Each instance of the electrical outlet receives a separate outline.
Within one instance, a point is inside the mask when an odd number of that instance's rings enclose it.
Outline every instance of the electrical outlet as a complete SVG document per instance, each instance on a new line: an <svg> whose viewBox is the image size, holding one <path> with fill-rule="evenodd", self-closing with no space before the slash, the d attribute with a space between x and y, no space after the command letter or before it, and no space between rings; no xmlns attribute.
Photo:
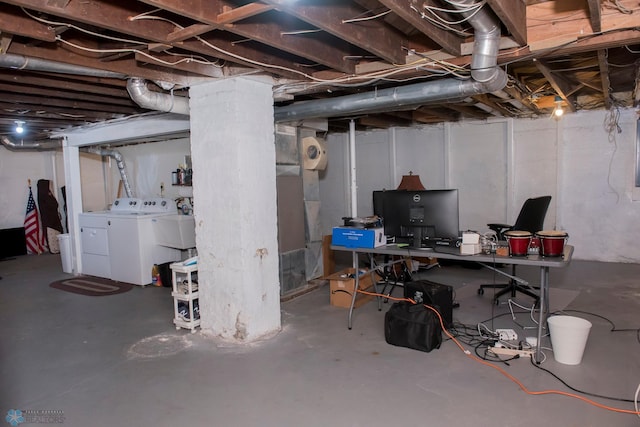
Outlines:
<svg viewBox="0 0 640 427"><path fill-rule="evenodd" d="M509 341L515 341L519 338L518 337L517 333L512 329L496 329L496 333L497 333L500 340Z"/></svg>

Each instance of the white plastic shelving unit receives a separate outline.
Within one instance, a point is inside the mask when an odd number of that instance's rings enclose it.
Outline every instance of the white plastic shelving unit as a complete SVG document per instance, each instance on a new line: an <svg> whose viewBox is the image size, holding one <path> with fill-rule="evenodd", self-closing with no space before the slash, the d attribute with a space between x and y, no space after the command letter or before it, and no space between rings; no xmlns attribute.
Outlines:
<svg viewBox="0 0 640 427"><path fill-rule="evenodd" d="M194 318L194 304L198 304L198 296L197 284L193 280L193 274L197 272L197 264L189 265L184 266L183 262L177 262L170 265L172 272L172 296L174 300L174 323L177 329L183 328L190 329L193 334L195 332L195 328L200 326L200 319L198 313ZM179 314L179 303L184 301L188 306L188 320L183 319Z"/></svg>

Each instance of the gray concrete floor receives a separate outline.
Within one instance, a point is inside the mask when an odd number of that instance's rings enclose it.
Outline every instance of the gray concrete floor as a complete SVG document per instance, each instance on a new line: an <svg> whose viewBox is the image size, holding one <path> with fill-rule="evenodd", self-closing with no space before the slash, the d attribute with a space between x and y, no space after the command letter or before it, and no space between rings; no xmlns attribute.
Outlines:
<svg viewBox="0 0 640 427"><path fill-rule="evenodd" d="M635 415L612 412L568 396L554 394L530 395L498 371L467 356L450 339L429 354L386 344L382 325L387 304L379 311L374 301L355 310L353 330L347 330L347 311L330 305L328 285L282 304L282 331L271 339L247 345L228 344L200 332L176 331L172 323L172 303L169 288L137 287L128 293L103 297L79 296L48 287L51 281L71 276L62 272L59 255L22 256L0 262L0 361L0 414L3 419L10 409L63 411L65 426L370 426L426 425L431 426L528 426L533 425L576 426L638 426L640 419ZM567 269L550 271L552 288L571 294L567 308L596 314L566 312L589 319L593 325L581 365L573 366L558 364L549 349L541 366L559 376L571 386L590 393L632 400L640 379L639 341L640 265L573 261ZM428 279L455 286L460 307L454 310L454 319L473 326L483 320L487 326L513 328L523 336L534 334L513 323L510 316L491 317L507 313L506 304L492 305L490 291L482 297L474 293L478 284L495 280L493 272L448 265L423 273ZM552 375L533 366L527 358L495 364L533 391L554 390L572 392ZM601 404L632 411L634 404L578 394ZM538 270L521 267L519 274L535 283ZM519 325L532 325L526 313L517 315ZM610 322L594 315L607 317L618 328L632 331L612 332ZM527 297L517 299L527 305Z"/></svg>

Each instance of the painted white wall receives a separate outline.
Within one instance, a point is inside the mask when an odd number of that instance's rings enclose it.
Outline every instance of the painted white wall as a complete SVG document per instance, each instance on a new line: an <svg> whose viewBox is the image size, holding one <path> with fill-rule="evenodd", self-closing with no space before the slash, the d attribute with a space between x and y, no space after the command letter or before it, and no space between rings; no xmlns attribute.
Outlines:
<svg viewBox="0 0 640 427"><path fill-rule="evenodd" d="M370 202L371 190L385 188L383 183L399 183L402 176L410 171L419 175L426 188L460 188L460 228L487 231L486 222L513 222L525 198L549 194L553 197L544 228L564 230L569 234L569 243L575 246L574 259L620 262L640 262L640 247L633 242L640 231L640 201L633 201L640 193L632 184L635 167L636 114L633 109L619 110L616 127L611 133L605 126L613 116L607 111L584 112L566 115L560 123L546 118L471 122L356 133L356 156L373 161L374 167L357 162L358 214L364 216L372 213ZM321 218L325 234L330 234L332 229L348 211L348 163L345 148L347 134L333 134L328 137L329 164L320 181L320 192L322 200Z"/></svg>
<svg viewBox="0 0 640 427"><path fill-rule="evenodd" d="M621 133L614 129L611 133L604 130L610 116L603 112L567 115L562 122L559 154L563 157L559 175L561 192L558 205L558 228L566 230L570 236L570 241L576 248L576 255L582 258L605 261L638 262L640 258L640 248L635 238L640 234L640 201L633 201L635 156L636 114L633 109L622 110L618 123Z"/></svg>
<svg viewBox="0 0 640 427"><path fill-rule="evenodd" d="M2 147L0 151L0 181L3 187L0 193L0 229L22 227L24 222L28 197L28 180L30 179L34 198L37 202L37 180L42 179L54 180L54 168L53 163L55 156L54 152L13 151Z"/></svg>
<svg viewBox="0 0 640 427"><path fill-rule="evenodd" d="M52 187L56 187L54 193L62 210L64 204L60 188L65 185L65 178L62 154L61 150L43 151L15 151L0 147L0 181L4 185L0 195L0 229L22 227L24 222L28 192L27 183L30 178L34 197L37 202L37 180L46 179L52 181ZM101 159L97 156L81 154L80 159L80 166L83 185L86 189L83 193L83 207L88 210L101 210L105 203L102 189L104 185L104 178Z"/></svg>
<svg viewBox="0 0 640 427"><path fill-rule="evenodd" d="M125 162L129 180L136 197L144 198L159 197L165 197L173 199L180 197L192 197L192 187L172 186L171 173L177 169L179 165L185 163L185 156L191 155L190 142L188 138L182 138L173 140L125 146L114 148L121 153ZM110 192L108 198L110 204L117 197L118 185L121 178L115 161L109 160L108 165L110 180ZM126 197L123 189L121 197ZM160 191L162 186L164 190Z"/></svg>
<svg viewBox="0 0 640 427"><path fill-rule="evenodd" d="M392 130L391 134L395 133L395 154L397 161L395 166L396 170L393 174L392 185L388 186L389 189L397 188L401 181L402 176L411 173L419 175L422 183L428 189L446 189L447 173L445 165L445 137L443 124L420 128L397 128Z"/></svg>
<svg viewBox="0 0 640 427"><path fill-rule="evenodd" d="M506 213L505 204L509 183L507 161L509 149L508 129L510 124L506 121L484 123L452 124L448 126L449 176L448 187L459 189L459 217L461 230L468 230L487 231L486 222L503 222Z"/></svg>

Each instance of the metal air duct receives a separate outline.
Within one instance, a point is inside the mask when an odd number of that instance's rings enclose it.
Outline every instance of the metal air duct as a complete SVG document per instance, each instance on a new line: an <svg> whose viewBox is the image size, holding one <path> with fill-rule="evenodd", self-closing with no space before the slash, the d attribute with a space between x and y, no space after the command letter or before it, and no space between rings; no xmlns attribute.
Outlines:
<svg viewBox="0 0 640 427"><path fill-rule="evenodd" d="M147 109L185 115L189 115L189 102L188 98L181 97L177 97L172 94L168 94L153 92L148 89L146 85L146 80L141 78L130 78L127 82L127 88L132 100L142 107Z"/></svg>
<svg viewBox="0 0 640 427"><path fill-rule="evenodd" d="M114 159L118 168L126 195L128 198L135 197L131 188L126 170L126 166L123 158L120 152L113 150L104 149L96 147L87 147L85 148L81 148L81 150L94 154L104 156L108 156Z"/></svg>
<svg viewBox="0 0 640 427"><path fill-rule="evenodd" d="M461 100L466 97L501 90L507 84L507 74L497 66L497 56L499 48L500 30L499 20L485 5L477 13L461 12L474 29L475 38L472 56L471 80L460 80L452 78L391 88L327 99L301 102L275 109L275 122L282 122L315 118L322 118L414 108L423 105L446 101L452 102ZM474 4L474 0L458 0L454 6L460 9Z"/></svg>
<svg viewBox="0 0 640 427"><path fill-rule="evenodd" d="M10 137L5 135L0 135L0 142L8 149L13 151L28 150L35 150L40 151L55 150L62 147L62 139L47 141L28 141L20 140L20 142L16 141Z"/></svg>
<svg viewBox="0 0 640 427"><path fill-rule="evenodd" d="M27 57L20 55L5 53L0 55L0 67L4 68L19 69L66 74L71 74L107 78L125 79L127 77L124 74L96 69L87 67L68 64L43 59Z"/></svg>
<svg viewBox="0 0 640 427"><path fill-rule="evenodd" d="M62 147L62 139L49 141L33 141L29 142L21 141L19 143L7 136L3 135L0 138L0 142L7 148L13 151L29 150L46 151L55 150ZM83 147L79 150L99 155L112 157L116 162L123 184L124 189L127 197L134 197L128 177L124 160L120 152L117 151L91 147Z"/></svg>

